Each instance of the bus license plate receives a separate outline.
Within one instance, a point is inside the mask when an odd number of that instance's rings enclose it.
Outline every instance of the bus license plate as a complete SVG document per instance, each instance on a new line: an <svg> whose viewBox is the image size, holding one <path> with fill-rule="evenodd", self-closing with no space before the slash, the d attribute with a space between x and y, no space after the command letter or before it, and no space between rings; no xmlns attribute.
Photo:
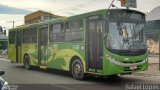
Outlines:
<svg viewBox="0 0 160 90"><path fill-rule="evenodd" d="M131 68L129 69L134 70L138 68L136 67L138 66L134 65L129 67Z"/></svg>

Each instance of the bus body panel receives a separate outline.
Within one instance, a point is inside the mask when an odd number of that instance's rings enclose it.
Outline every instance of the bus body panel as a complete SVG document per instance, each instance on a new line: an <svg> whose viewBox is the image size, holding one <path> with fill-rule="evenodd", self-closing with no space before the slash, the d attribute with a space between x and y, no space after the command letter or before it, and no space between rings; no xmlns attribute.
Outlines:
<svg viewBox="0 0 160 90"><path fill-rule="evenodd" d="M144 54L145 55L135 56L121 56L111 53L107 51L104 52L103 67L103 75L107 75L122 74L130 74L134 72L143 71L148 69L148 53ZM110 62L112 61L108 60L112 58L114 58L114 59L122 62L126 62L129 61L128 64L129 62L134 65L134 62L139 62L145 60L146 62L144 64L136 65L137 67L137 69L133 70L130 69L130 66L117 65Z"/></svg>
<svg viewBox="0 0 160 90"><path fill-rule="evenodd" d="M37 66L38 64L38 53L37 44L36 43L34 44L30 44L29 46L29 50L25 53L28 53L30 58L30 62L32 66L33 65Z"/></svg>
<svg viewBox="0 0 160 90"><path fill-rule="evenodd" d="M21 46L18 46L18 62L21 63L22 63L21 54Z"/></svg>
<svg viewBox="0 0 160 90"><path fill-rule="evenodd" d="M8 58L14 62L16 62L16 55L15 52L16 54L16 49L15 44L9 44L8 47Z"/></svg>
<svg viewBox="0 0 160 90"><path fill-rule="evenodd" d="M68 71L70 66L69 67L72 58L75 56L79 57L81 60L85 68L85 66L84 51L81 51L80 48L81 44L73 43L58 43L56 44L50 44L48 47L48 52L50 53L48 61L48 66L49 68L53 68L57 69L66 70Z"/></svg>
<svg viewBox="0 0 160 90"><path fill-rule="evenodd" d="M147 69L148 67L148 53L142 54L144 55L130 56L122 56L109 52L104 45L104 41L102 41L103 45L101 46L103 47L102 54L100 58L102 58L102 67L101 69L93 68L89 68L87 56L88 56L87 45L87 39L88 25L87 19L89 16L93 16L101 14L103 19L104 18L105 18L107 10L101 10L96 12L83 14L81 15L71 17L62 19L53 20L45 22L43 22L27 26L28 25L20 27L21 31L22 30L25 28L29 28L33 26L38 28L43 25L50 25L58 23L65 23L69 21L76 20L78 18L83 20L83 41L81 42L66 42L68 41L62 42L53 42L49 41L49 38L50 32L48 32L48 36L47 41L48 39L47 45L44 47L43 45L39 48L38 44L39 40L38 41L39 35L37 35L37 43L22 43L21 56L21 63L23 63L24 55L29 55L31 65L36 66L45 66L48 68L58 69L63 70L69 71L72 58L74 57L78 57L81 61L83 64L85 73L98 73L102 75L107 75L124 74L131 73L139 71L143 71ZM112 58L120 62L127 60L131 62L135 62L141 60L146 60L146 62L139 66L136 66L140 69L134 70L130 70L130 67L125 67L121 65L117 65L112 62L111 62L110 58ZM9 54L8 56L10 60L16 62L16 55L13 55L13 53L16 53L14 44L10 44L8 45L9 49L8 50ZM39 63L39 50L41 54L42 53L46 53L42 56L40 56L40 58L44 58L47 60L46 61L41 59L41 63ZM103 26L104 30L103 28L102 38L102 40L105 33L106 32L104 32L106 26ZM50 30L50 27L48 27L48 30ZM103 23L102 23L103 25L105 24Z"/></svg>

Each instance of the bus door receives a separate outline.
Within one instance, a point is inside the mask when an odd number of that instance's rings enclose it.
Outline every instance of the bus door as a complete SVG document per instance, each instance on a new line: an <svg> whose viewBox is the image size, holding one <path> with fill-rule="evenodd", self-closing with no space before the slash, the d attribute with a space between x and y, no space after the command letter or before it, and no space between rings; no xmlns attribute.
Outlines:
<svg viewBox="0 0 160 90"><path fill-rule="evenodd" d="M17 30L16 33L16 45L15 43L16 47L16 62L22 62L21 59L22 59L21 54L22 56L21 52L22 54L21 49L21 31L23 30Z"/></svg>
<svg viewBox="0 0 160 90"><path fill-rule="evenodd" d="M102 19L98 16L91 16L93 17L89 17L88 20L88 28L86 36L87 34L87 41L88 39L87 44L87 65L88 65L87 67L88 71L92 72L101 73L102 73L102 57L103 45L103 41L102 34L103 24Z"/></svg>
<svg viewBox="0 0 160 90"><path fill-rule="evenodd" d="M48 65L47 64L47 50L48 36L48 25L44 25L46 26L41 26L38 31L38 64L44 66Z"/></svg>

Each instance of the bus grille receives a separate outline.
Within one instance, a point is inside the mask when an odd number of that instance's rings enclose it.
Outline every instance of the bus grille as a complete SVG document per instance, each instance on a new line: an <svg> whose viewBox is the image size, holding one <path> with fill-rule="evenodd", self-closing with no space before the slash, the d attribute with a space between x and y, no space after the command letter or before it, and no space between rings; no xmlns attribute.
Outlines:
<svg viewBox="0 0 160 90"><path fill-rule="evenodd" d="M124 71L134 71L139 70L143 67L140 65L136 67L138 68L134 70L129 69L131 68L129 67L124 67Z"/></svg>
<svg viewBox="0 0 160 90"><path fill-rule="evenodd" d="M143 61L144 60L140 60L138 61L123 61L121 62L128 64L126 63L131 64L138 63Z"/></svg>

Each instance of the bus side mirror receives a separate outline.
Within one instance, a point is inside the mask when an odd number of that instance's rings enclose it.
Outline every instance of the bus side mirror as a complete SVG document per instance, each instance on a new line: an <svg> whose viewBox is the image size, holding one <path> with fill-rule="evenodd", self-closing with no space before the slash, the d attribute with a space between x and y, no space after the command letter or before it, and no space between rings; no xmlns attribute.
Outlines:
<svg viewBox="0 0 160 90"><path fill-rule="evenodd" d="M0 76L5 74L5 71L0 71Z"/></svg>

